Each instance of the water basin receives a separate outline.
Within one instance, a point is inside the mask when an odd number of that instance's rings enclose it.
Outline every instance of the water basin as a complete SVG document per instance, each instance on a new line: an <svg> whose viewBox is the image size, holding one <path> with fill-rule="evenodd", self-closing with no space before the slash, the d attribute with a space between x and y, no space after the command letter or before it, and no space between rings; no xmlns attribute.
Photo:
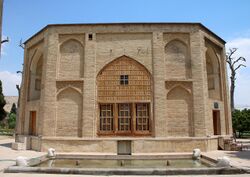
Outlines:
<svg viewBox="0 0 250 177"><path fill-rule="evenodd" d="M11 166L4 170L5 173L42 173L65 174L72 174L95 175L187 175L210 174L241 174L247 172L244 170L232 167L224 168L215 166L216 161L215 161L204 156L199 160L193 160L191 154L185 155L182 154L176 155L177 154L164 156L160 155L142 156L125 156L109 155L97 156L89 155L67 154L57 154L55 158L50 158L43 156L39 158L34 158L29 160L29 167L15 166Z"/></svg>
<svg viewBox="0 0 250 177"><path fill-rule="evenodd" d="M43 162L35 166L40 167L54 167L75 168L195 168L208 167L212 166L200 160L182 159L170 160L164 159L166 160L146 159L142 160L130 159L132 160L126 159L113 160L109 160L87 159L78 160L69 159L52 159Z"/></svg>

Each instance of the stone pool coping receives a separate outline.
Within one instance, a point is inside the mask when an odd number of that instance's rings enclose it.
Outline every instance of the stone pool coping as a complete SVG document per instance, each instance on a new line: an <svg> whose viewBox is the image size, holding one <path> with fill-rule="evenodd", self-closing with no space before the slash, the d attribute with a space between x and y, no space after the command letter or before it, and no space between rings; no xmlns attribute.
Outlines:
<svg viewBox="0 0 250 177"><path fill-rule="evenodd" d="M197 168L193 169L189 168L178 168L180 169L172 168L165 169L161 168L156 168L138 169L140 168L135 169L123 168L125 169L107 168L104 169L100 168L64 168L36 167L21 167L13 166L6 169L5 168L5 173L41 173L62 174L73 174L94 175L198 175L207 174L211 175L220 174L244 174L248 172L243 169L235 168L220 168L216 167L206 168Z"/></svg>
<svg viewBox="0 0 250 177"><path fill-rule="evenodd" d="M173 154L152 154L148 155L144 154L140 154L124 155L97 155L79 154L75 154L61 153L57 153L55 158L59 158L76 159L109 159L113 160L113 159L117 160L122 159L122 160L131 159L136 159L138 160L143 159L141 160L148 159L170 159L191 159L192 157L192 153Z"/></svg>
<svg viewBox="0 0 250 177"><path fill-rule="evenodd" d="M250 173L249 169L240 168L234 167L225 167L193 168L144 168L146 169L138 168L124 168L120 169L114 168L72 168L50 167L30 167L10 166L3 171L6 173L39 173L62 174L71 174L94 175L202 175L207 174L211 175L220 174L243 174ZM84 158L85 159L133 159L187 159L192 157L192 153L178 154L156 155L134 155L130 156L104 155L92 155L76 154L58 153L55 158L59 158L80 159ZM33 158L29 160L29 165L34 165L39 163L48 159L46 155L44 155L37 158ZM213 163L217 162L216 160L203 154L202 153L202 158L209 161Z"/></svg>

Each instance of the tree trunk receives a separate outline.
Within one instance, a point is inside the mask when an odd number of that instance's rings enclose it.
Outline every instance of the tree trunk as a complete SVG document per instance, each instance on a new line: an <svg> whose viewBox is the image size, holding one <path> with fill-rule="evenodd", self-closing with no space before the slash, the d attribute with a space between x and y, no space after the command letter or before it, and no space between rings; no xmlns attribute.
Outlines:
<svg viewBox="0 0 250 177"><path fill-rule="evenodd" d="M230 102L231 106L231 111L232 113L235 109L234 104L234 98L235 84L235 76L236 74L234 70L231 70L231 75L230 79L231 83L230 88L230 98L231 104Z"/></svg>
<svg viewBox="0 0 250 177"><path fill-rule="evenodd" d="M231 82L230 92L230 96L231 100L230 99L231 103L231 111L233 112L235 110L234 103L234 93L235 87L234 82Z"/></svg>

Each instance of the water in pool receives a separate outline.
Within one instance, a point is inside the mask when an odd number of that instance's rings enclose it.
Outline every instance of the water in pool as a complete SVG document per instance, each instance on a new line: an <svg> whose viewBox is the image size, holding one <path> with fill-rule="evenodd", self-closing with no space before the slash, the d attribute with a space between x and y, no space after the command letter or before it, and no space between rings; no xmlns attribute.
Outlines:
<svg viewBox="0 0 250 177"><path fill-rule="evenodd" d="M41 167L53 167L74 168L195 168L208 167L210 166L206 164L201 161L197 160L186 159L170 160L133 160L103 160L83 159L79 160L67 159L57 159L53 160L48 160L36 166Z"/></svg>

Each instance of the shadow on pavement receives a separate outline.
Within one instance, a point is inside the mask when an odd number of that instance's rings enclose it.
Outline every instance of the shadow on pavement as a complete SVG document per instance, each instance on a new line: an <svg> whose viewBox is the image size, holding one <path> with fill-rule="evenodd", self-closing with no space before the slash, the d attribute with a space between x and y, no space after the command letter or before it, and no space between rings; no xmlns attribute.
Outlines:
<svg viewBox="0 0 250 177"><path fill-rule="evenodd" d="M232 157L237 157L242 159L246 159L250 160L250 151L240 151L236 152L229 152L225 153Z"/></svg>
<svg viewBox="0 0 250 177"><path fill-rule="evenodd" d="M4 144L0 144L0 146L11 148L11 144L13 143L2 143Z"/></svg>

